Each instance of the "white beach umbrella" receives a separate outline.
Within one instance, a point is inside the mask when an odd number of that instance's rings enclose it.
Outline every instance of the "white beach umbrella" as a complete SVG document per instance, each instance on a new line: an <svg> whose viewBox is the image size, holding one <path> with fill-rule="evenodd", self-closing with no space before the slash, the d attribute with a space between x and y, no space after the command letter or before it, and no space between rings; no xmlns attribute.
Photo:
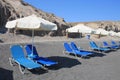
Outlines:
<svg viewBox="0 0 120 80"><path fill-rule="evenodd" d="M109 35L111 36L115 36L116 34L117 33L113 31L109 31Z"/></svg>
<svg viewBox="0 0 120 80"><path fill-rule="evenodd" d="M100 28L96 30L95 34L107 35L109 34L109 32L103 29Z"/></svg>
<svg viewBox="0 0 120 80"><path fill-rule="evenodd" d="M11 28L9 29L13 28L16 28L20 29L27 30L27 29L32 30L32 45L34 45L34 32L35 28L37 30L57 30L57 25L48 21L36 16L37 15L32 15L30 16L18 19L12 21L8 21L6 24L6 28ZM33 51L33 48L32 49Z"/></svg>
<svg viewBox="0 0 120 80"><path fill-rule="evenodd" d="M116 33L116 36L119 37L120 37L120 32Z"/></svg>
<svg viewBox="0 0 120 80"><path fill-rule="evenodd" d="M6 28L13 28L26 29L31 29L44 30L57 30L57 25L48 21L36 16L37 15L32 15L27 17L26 17L11 21L8 21L6 24Z"/></svg>
<svg viewBox="0 0 120 80"><path fill-rule="evenodd" d="M70 28L66 29L66 32L73 33L92 33L94 30L95 32L95 30L89 27L84 25L85 24L79 24Z"/></svg>

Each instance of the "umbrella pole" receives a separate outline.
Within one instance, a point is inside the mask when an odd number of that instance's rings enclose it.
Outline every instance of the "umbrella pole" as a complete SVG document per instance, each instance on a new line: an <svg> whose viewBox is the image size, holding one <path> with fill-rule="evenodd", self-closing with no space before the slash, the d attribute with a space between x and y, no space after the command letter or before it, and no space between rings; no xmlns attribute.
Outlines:
<svg viewBox="0 0 120 80"><path fill-rule="evenodd" d="M33 52L34 40L34 28L32 31L32 54L33 56Z"/></svg>

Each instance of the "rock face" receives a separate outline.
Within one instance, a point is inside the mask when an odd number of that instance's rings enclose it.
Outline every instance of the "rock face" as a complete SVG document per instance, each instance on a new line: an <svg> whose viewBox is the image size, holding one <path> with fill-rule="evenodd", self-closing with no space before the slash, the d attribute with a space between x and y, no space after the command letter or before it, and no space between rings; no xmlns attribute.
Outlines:
<svg viewBox="0 0 120 80"><path fill-rule="evenodd" d="M51 13L47 13L41 10L39 10L35 8L27 3L26 3L21 0L0 0L0 31L3 31L4 33L5 29L5 25L7 21L16 19L21 17L28 16L33 14L37 14L36 15L41 17L44 18L44 19L57 24L58 28L58 30L55 35L61 36L62 35L63 35L64 30L69 27L69 23L68 25L62 18L58 17ZM51 34L52 32L48 34L52 35Z"/></svg>
<svg viewBox="0 0 120 80"><path fill-rule="evenodd" d="M120 32L120 21L98 21L100 22L96 22L86 23L84 24L97 29L98 28L102 28L108 31Z"/></svg>

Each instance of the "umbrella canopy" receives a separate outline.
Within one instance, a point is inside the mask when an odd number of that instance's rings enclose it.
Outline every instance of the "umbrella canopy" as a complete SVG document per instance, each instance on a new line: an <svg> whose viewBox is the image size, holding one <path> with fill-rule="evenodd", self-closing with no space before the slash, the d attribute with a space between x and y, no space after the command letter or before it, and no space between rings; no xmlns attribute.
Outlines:
<svg viewBox="0 0 120 80"><path fill-rule="evenodd" d="M31 29L44 30L57 30L57 25L48 21L36 16L37 15L32 15L27 17L26 17L11 21L8 21L6 24L6 28L13 28L26 29Z"/></svg>
<svg viewBox="0 0 120 80"><path fill-rule="evenodd" d="M120 32L116 33L116 36L119 37L120 37Z"/></svg>
<svg viewBox="0 0 120 80"><path fill-rule="evenodd" d="M85 24L79 24L75 26L70 28L66 29L66 32L73 33L91 33L95 31L95 30L89 27L84 25Z"/></svg>
<svg viewBox="0 0 120 80"><path fill-rule="evenodd" d="M109 35L111 36L115 36L116 34L117 33L113 31L109 31Z"/></svg>
<svg viewBox="0 0 120 80"><path fill-rule="evenodd" d="M95 34L97 34L108 35L109 33L109 32L103 29L100 28L96 30Z"/></svg>

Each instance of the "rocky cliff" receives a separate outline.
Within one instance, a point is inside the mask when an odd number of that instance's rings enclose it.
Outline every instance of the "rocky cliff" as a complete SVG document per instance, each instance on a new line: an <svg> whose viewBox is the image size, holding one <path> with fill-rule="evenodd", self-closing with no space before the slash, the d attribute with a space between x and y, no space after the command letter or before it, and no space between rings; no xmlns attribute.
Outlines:
<svg viewBox="0 0 120 80"><path fill-rule="evenodd" d="M58 27L58 32L57 30L56 35L63 35L64 30L68 27L70 26L65 22L63 18L58 17L51 13L48 13L41 10L35 8L27 3L26 3L21 0L0 0L0 31L4 32L6 29L5 30L5 25L7 21L16 19L21 17L28 16L32 14L36 14L36 15L41 17L45 19L45 20L49 20L51 22L56 23Z"/></svg>

